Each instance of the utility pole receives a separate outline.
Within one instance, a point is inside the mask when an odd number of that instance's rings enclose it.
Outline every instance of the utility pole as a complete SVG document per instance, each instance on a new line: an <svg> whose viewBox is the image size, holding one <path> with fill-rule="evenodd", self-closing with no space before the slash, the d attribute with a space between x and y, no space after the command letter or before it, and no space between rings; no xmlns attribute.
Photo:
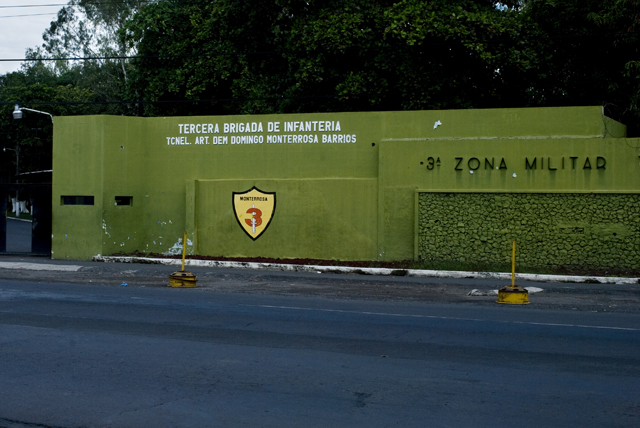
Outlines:
<svg viewBox="0 0 640 428"><path fill-rule="evenodd" d="M7 150L12 151L14 151L16 155L16 161L15 180L16 184L18 183L19 165L19 160L20 148L19 143L20 142L16 141L16 147L15 149L7 148L2 148L5 153ZM16 204L18 203L19 199L19 192L20 191L16 190ZM16 215L18 218L19 214L19 212L17 209L16 211Z"/></svg>
<svg viewBox="0 0 640 428"><path fill-rule="evenodd" d="M16 184L17 182L17 177L19 173L19 145L17 141L16 143L16 149L7 148L3 148L3 151L6 152L7 150L12 151L14 151L16 155L16 168L15 172Z"/></svg>

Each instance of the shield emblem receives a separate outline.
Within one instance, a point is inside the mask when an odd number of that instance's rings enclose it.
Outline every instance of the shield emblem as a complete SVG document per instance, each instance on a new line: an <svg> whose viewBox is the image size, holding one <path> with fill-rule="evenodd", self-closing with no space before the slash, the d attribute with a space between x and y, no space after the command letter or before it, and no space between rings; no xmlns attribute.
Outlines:
<svg viewBox="0 0 640 428"><path fill-rule="evenodd" d="M233 206L236 218L240 226L247 235L254 241L267 229L274 215L276 203L276 192L264 192L258 189L254 186L249 190L241 193L237 192L233 192Z"/></svg>

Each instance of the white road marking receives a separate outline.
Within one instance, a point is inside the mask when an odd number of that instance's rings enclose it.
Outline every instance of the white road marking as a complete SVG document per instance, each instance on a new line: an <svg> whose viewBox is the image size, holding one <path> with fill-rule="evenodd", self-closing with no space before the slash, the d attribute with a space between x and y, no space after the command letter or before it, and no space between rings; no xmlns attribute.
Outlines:
<svg viewBox="0 0 640 428"><path fill-rule="evenodd" d="M333 312L354 314L373 315L395 317L407 317L433 319L469 321L494 322L508 324L520 324L546 326L563 327L569 327L595 329L634 331L640 331L638 328L613 327L609 326L599 326L575 324L549 323L514 321L502 321L483 319L469 318L451 317L424 315L387 313L363 311L354 311L334 309L311 308L265 305L241 305L244 306L249 306L267 308L297 310L327 312Z"/></svg>

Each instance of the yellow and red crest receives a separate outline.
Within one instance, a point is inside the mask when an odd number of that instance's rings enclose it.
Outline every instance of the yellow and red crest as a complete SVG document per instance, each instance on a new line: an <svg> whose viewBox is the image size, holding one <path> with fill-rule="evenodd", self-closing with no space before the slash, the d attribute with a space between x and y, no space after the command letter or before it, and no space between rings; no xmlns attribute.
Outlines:
<svg viewBox="0 0 640 428"><path fill-rule="evenodd" d="M276 196L275 192L264 192L258 189L254 186L249 190L241 193L233 192L233 206L236 218L239 224L244 231L252 240L256 240L268 227L274 215L276 203Z"/></svg>

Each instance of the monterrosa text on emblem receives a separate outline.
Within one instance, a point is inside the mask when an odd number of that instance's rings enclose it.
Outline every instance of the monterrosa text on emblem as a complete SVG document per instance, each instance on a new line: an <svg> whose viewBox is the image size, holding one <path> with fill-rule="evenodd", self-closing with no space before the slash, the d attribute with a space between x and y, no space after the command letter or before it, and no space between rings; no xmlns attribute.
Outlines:
<svg viewBox="0 0 640 428"><path fill-rule="evenodd" d="M245 233L254 241L263 234L270 224L275 212L276 202L276 192L263 192L254 186L250 189L244 192L233 192L232 199L233 207L237 222Z"/></svg>

